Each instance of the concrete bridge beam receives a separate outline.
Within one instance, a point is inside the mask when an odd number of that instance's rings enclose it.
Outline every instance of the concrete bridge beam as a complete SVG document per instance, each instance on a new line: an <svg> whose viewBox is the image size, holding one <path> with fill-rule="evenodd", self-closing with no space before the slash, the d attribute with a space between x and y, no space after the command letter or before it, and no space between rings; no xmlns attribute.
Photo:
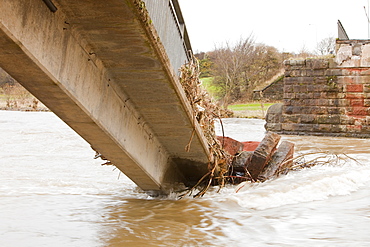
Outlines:
<svg viewBox="0 0 370 247"><path fill-rule="evenodd" d="M168 182L187 180L179 170L193 169L191 176L198 177L205 172L208 159L207 145L197 125L193 125L190 109L166 59L165 54L160 54L160 44L155 43L147 29L147 24L142 22L133 0L123 1L114 0L100 1L87 0L82 2L69 0L54 1L57 11L51 12L42 0L0 0L0 66L18 81L96 149L106 157L141 188L148 191L163 191ZM191 151L187 154L184 150L195 127L196 132Z"/></svg>

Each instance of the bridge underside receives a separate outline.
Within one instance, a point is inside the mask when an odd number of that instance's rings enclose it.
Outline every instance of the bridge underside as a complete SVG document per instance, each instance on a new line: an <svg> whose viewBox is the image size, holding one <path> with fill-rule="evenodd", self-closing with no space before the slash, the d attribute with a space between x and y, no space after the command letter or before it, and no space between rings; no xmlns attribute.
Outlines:
<svg viewBox="0 0 370 247"><path fill-rule="evenodd" d="M168 183L198 178L206 172L209 155L205 139L198 125L193 123L192 111L151 23L145 16L139 0L107 0L103 1L89 0L80 1L70 0L54 0L57 12L52 12L42 0L0 0L0 66L19 82L88 142L144 190L164 190ZM185 147L190 141L194 129L195 136L192 140L190 152L185 152Z"/></svg>

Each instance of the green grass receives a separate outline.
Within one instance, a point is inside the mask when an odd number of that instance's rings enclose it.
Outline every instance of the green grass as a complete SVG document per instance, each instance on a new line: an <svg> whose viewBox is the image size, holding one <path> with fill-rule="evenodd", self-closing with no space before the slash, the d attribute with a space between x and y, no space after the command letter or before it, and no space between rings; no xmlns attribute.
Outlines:
<svg viewBox="0 0 370 247"><path fill-rule="evenodd" d="M206 77L199 79L202 81L202 85L206 88L211 87L211 84L213 80L213 77Z"/></svg>
<svg viewBox="0 0 370 247"><path fill-rule="evenodd" d="M216 86L212 85L213 77L203 77L205 78L200 78L201 82L202 82L202 86L211 96L212 97L217 100L218 99L217 96L216 96L219 89Z"/></svg>
<svg viewBox="0 0 370 247"><path fill-rule="evenodd" d="M263 112L262 110L261 103L259 102L249 102L251 103L239 104L229 105L228 108L229 109L233 111L237 117L264 117L263 115L271 105L276 104L274 103L263 103ZM216 96L218 91L218 88L213 85L212 86L213 77L203 77L205 78L201 78L202 83L202 87L208 91L211 96L212 97L217 100Z"/></svg>
<svg viewBox="0 0 370 247"><path fill-rule="evenodd" d="M228 108L229 109L233 111L243 111L247 110L251 111L262 110L261 103L258 102L256 103L241 104L229 105ZM276 103L263 103L264 110L267 110L267 108Z"/></svg>

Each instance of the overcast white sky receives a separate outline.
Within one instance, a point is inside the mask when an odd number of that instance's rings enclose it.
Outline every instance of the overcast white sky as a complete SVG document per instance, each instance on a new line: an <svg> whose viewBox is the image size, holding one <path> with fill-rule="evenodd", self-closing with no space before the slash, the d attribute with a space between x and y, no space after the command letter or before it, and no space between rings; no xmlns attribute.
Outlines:
<svg viewBox="0 0 370 247"><path fill-rule="evenodd" d="M337 19L341 21L350 39L368 39L368 22L365 13L364 6L368 7L369 0L179 0L194 52L209 51L226 42L235 42L252 34L257 42L277 47L282 52L298 52L304 47L310 51L314 50L317 43L324 38L331 36L337 38Z"/></svg>

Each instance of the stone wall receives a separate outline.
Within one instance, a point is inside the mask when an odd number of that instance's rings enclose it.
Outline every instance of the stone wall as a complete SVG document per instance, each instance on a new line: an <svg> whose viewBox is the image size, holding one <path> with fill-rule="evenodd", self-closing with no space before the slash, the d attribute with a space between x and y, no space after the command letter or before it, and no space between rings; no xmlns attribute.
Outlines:
<svg viewBox="0 0 370 247"><path fill-rule="evenodd" d="M369 41L350 40L350 41L337 41L337 56L334 58L316 59L296 60L288 60L284 62L285 69L284 88L284 103L282 106L280 118L266 116L267 122L266 129L272 131L288 134L299 134L345 136L370 138L370 46ZM280 119L280 122L275 120Z"/></svg>
<svg viewBox="0 0 370 247"><path fill-rule="evenodd" d="M270 84L262 89L260 90L255 90L253 93L253 100L275 101L282 101L284 93L283 94L284 82L284 76L280 76Z"/></svg>

